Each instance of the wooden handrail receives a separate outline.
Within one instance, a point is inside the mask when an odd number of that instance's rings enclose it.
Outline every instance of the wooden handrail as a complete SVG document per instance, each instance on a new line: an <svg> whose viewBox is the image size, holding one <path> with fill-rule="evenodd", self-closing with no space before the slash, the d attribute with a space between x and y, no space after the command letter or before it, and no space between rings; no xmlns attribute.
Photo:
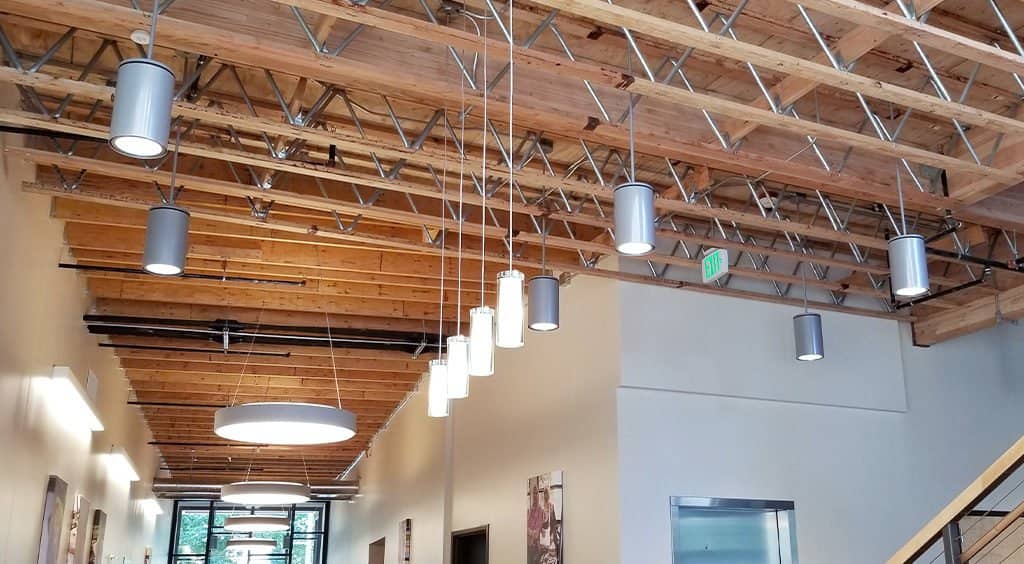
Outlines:
<svg viewBox="0 0 1024 564"><path fill-rule="evenodd" d="M886 564L905 564L911 562L927 549L942 534L942 530L948 523L956 521L986 496L1008 476L1024 463L1024 436L1022 436L919 531L888 560Z"/></svg>

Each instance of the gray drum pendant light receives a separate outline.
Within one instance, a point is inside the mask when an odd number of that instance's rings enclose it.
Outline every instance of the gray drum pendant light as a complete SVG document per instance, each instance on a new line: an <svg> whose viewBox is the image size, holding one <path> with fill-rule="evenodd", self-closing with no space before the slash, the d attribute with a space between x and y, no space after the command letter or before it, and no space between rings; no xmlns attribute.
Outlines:
<svg viewBox="0 0 1024 564"><path fill-rule="evenodd" d="M890 285L894 295L899 298L911 298L925 294L929 289L929 276L926 252L926 246L924 237L918 234L908 233L903 201L901 172L898 164L896 173L902 229L901 233L888 241L888 253L890 269Z"/></svg>
<svg viewBox="0 0 1024 564"><path fill-rule="evenodd" d="M532 331L541 332L549 332L559 328L559 282L557 278L546 271L546 237L548 228L545 216L542 228L542 265L541 274L530 279L528 286L528 326Z"/></svg>
<svg viewBox="0 0 1024 564"><path fill-rule="evenodd" d="M614 188L614 233L616 250L621 254L631 256L646 255L655 249L655 229L654 190L649 184L636 181L634 114L634 98L630 93L628 106L630 175L628 181ZM631 56L627 55L627 66L631 71Z"/></svg>
<svg viewBox="0 0 1024 564"><path fill-rule="evenodd" d="M110 145L117 152L130 157L147 159L160 157L166 153L170 127L175 78L172 70L163 64L153 60L153 48L155 39L158 1L154 0L150 38L146 57L123 60L118 68L114 105L110 127Z"/></svg>
<svg viewBox="0 0 1024 564"><path fill-rule="evenodd" d="M176 145L172 167L170 194L168 202L153 207L149 210L142 267L151 274L163 276L177 276L183 274L185 266L188 248L189 212L175 204L176 191L175 187L178 156L178 149ZM180 130L177 145L180 145Z"/></svg>
<svg viewBox="0 0 1024 564"><path fill-rule="evenodd" d="M924 237L917 234L905 234L894 237L888 241L888 248L890 268L891 284L894 294L899 297L914 297L927 293L929 286L929 277Z"/></svg>
<svg viewBox="0 0 1024 564"><path fill-rule="evenodd" d="M815 361L824 358L824 348L821 315L816 313L810 313L808 310L806 272L804 272L804 312L793 317L793 321L796 355L796 359L800 361Z"/></svg>

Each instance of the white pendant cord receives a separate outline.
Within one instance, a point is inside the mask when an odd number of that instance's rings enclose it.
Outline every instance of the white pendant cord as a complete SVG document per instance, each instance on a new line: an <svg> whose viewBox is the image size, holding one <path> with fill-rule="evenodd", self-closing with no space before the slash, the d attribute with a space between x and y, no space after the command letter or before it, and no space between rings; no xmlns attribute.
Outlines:
<svg viewBox="0 0 1024 564"><path fill-rule="evenodd" d="M308 469L305 457L304 452L300 450L300 455L302 460L305 478L307 487L311 487L310 479L309 478Z"/></svg>
<svg viewBox="0 0 1024 564"><path fill-rule="evenodd" d="M460 152L458 198L458 224L457 263L457 316L456 335L461 335L461 318L462 308L461 304L462 282L463 229L464 218L463 207L463 198L466 152L465 124L466 118L465 95L465 73L460 73L460 123L459 146ZM465 24L466 18L463 18L463 31L465 31Z"/></svg>
<svg viewBox="0 0 1024 564"><path fill-rule="evenodd" d="M902 233L899 235L906 235L907 231L902 184L902 177L899 163L897 163L896 170L896 175L897 187L902 228Z"/></svg>
<svg viewBox="0 0 1024 564"><path fill-rule="evenodd" d="M514 45L513 22L513 0L509 0L508 13L509 11L508 30L509 56L509 142L507 150L509 171L509 181L508 185L509 195L509 234L508 241L509 263L509 271L513 271L513 207L514 175L515 164L514 159L513 115L514 77Z"/></svg>
<svg viewBox="0 0 1024 564"><path fill-rule="evenodd" d="M803 295L804 309L804 313L808 313L808 289L806 273L807 265L805 262L801 270L803 281Z"/></svg>
<svg viewBox="0 0 1024 564"><path fill-rule="evenodd" d="M325 319L327 328L330 351L334 381L336 392L338 408L342 410L342 404L336 364L333 348L333 340L330 322L328 313L325 309Z"/></svg>
<svg viewBox="0 0 1024 564"><path fill-rule="evenodd" d="M481 177L481 197L482 201L481 222L481 243L480 286L481 291L480 300L481 307L485 306L485 286L486 228L488 189L487 175L488 119L488 52L487 19L483 19L483 78L482 82L483 86L482 164Z"/></svg>
<svg viewBox="0 0 1024 564"><path fill-rule="evenodd" d="M445 288L445 273L444 269L445 263L445 222L446 208L448 207L447 192L448 152L448 127L444 127L444 132L442 174L441 186L442 190L442 197L440 209L440 230L438 234L440 247L440 266L439 275L440 279L439 290L439 307L438 322L439 326L438 337L438 359L442 359L442 354L445 345L443 341L443 319ZM448 108L446 103L444 109L445 120L448 121Z"/></svg>
<svg viewBox="0 0 1024 564"><path fill-rule="evenodd" d="M232 396L232 400L230 406L234 406L236 403L238 392L241 384L249 361L254 348L256 336L259 332L264 309L262 307L258 315L256 328L252 338L250 341L250 346L243 362L243 366L240 373L235 389Z"/></svg>

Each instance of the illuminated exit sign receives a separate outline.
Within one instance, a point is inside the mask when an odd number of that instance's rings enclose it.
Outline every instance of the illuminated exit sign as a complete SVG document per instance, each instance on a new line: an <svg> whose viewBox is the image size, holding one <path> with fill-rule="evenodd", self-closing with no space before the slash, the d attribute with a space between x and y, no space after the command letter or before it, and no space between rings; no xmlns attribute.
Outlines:
<svg viewBox="0 0 1024 564"><path fill-rule="evenodd" d="M717 248L706 251L705 255L702 259L702 281L706 284L714 282L724 276L728 273L728 254L726 249Z"/></svg>

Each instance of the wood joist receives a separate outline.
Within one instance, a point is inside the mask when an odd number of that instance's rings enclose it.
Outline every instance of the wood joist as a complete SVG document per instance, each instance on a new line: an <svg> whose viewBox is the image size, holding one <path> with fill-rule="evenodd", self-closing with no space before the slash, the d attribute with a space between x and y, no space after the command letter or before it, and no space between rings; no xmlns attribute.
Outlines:
<svg viewBox="0 0 1024 564"><path fill-rule="evenodd" d="M879 186L875 189L861 179L855 182L852 177L845 181L843 176L829 175L806 166L779 159L772 162L770 157L763 157L756 155L746 155L741 152L727 158L719 157L714 163L708 162L711 166L726 165L723 169L735 172L754 173L755 169L774 171L768 178L775 178L786 182L797 181L795 177L789 174L799 168L806 169L797 175L803 177L803 181L794 182L805 186L827 186L841 193L844 189L838 185L845 185L846 194L858 193L862 196L874 192L875 198L891 198L891 189ZM541 119L533 119L541 114L536 111L528 111L524 109L518 113L517 123L521 123L526 127L533 127L545 130L578 135L580 131L578 124L560 128L557 123L566 123L564 117L547 114ZM687 143L676 138L670 142L653 141L641 135L637 140L637 146L640 151L667 157L694 160L678 153L678 149ZM103 22L90 23L96 18L88 18L83 26L88 28L101 27L105 32L124 37L124 32L139 16L129 10L127 14L121 14L114 20L121 20L120 16L124 16L125 22L120 21L104 26ZM606 141L614 137L613 144L621 147L625 145L624 131L614 126L599 125L594 131L586 132L590 139ZM347 81L338 78L338 73L323 70L310 75L329 81L336 77L340 85ZM229 42L232 48L241 51L249 50L253 44L253 37L241 42ZM692 148L694 152L693 156L716 151L700 144ZM186 41L177 48L201 47L195 41ZM175 43L170 39L177 39L177 34L164 33L163 37L170 43ZM431 92L431 88L419 89L420 98ZM187 28L188 34L197 31L195 24L188 24ZM311 53L302 52L301 58L308 59L315 58ZM292 72L304 71L305 67L300 65L289 70ZM340 62L332 60L330 64L320 66L334 68ZM348 81L358 74L347 73ZM252 64L252 58L247 55L242 57ZM71 2L76 9L82 7L76 2ZM932 208L952 207L940 204ZM238 64L248 64L244 61L237 60ZM221 41L213 40L215 44L221 45ZM292 60L290 51L286 58ZM392 93L402 91L391 89ZM362 83L372 84L373 80ZM667 152L664 147L672 147ZM652 153L646 149L655 149ZM608 134L617 130L612 136ZM174 21L169 19L164 22Z"/></svg>

